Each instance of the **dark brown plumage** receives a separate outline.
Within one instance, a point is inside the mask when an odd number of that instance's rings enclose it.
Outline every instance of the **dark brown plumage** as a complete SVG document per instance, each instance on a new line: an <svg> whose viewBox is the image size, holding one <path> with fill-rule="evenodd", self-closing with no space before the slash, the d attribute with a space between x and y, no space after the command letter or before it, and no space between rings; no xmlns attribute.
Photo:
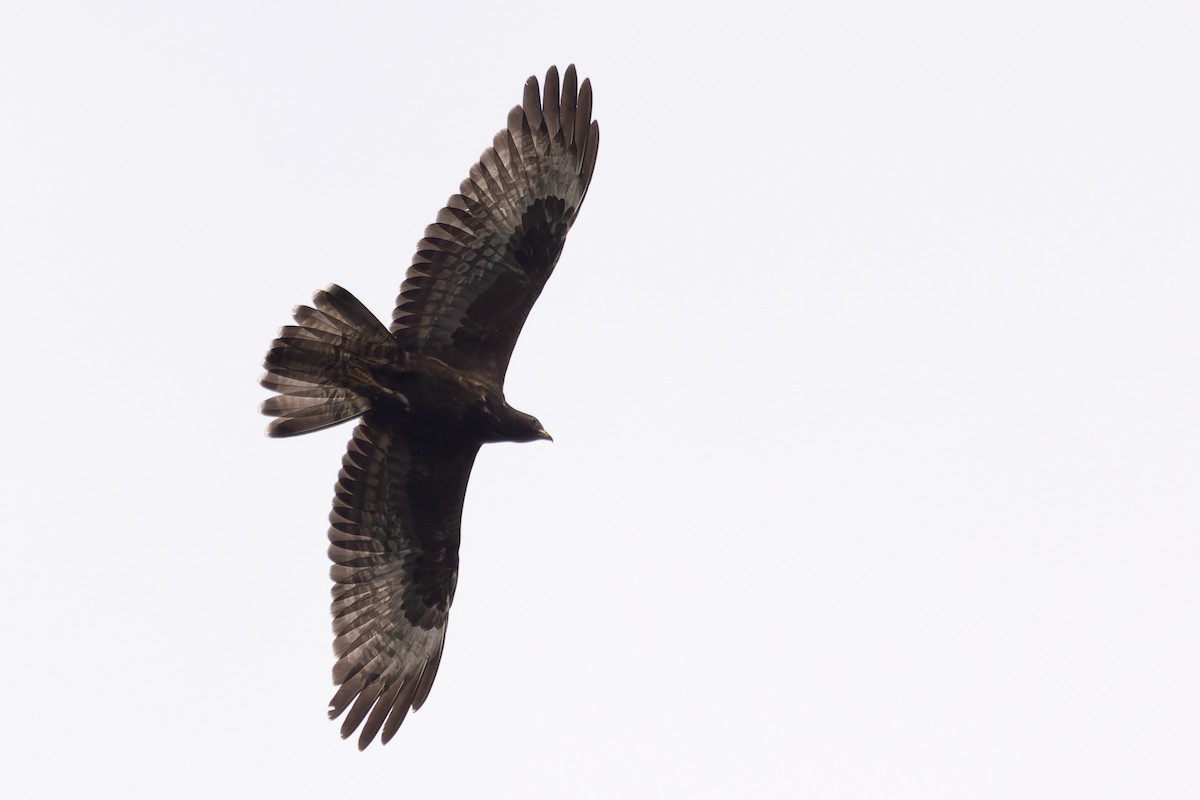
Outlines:
<svg viewBox="0 0 1200 800"><path fill-rule="evenodd" d="M511 354L527 315L553 270L587 190L597 154L599 127L591 118L591 87L587 79L578 87L574 66L569 66L560 87L557 68L547 71L544 94L533 76L526 82L523 100L422 239L408 271L388 330L348 291L333 285L315 295L313 305L296 308L294 325L284 327L268 352L262 384L278 393L262 404L263 413L276 417L267 432L280 438L314 431L360 416L340 471L329 522L336 692L330 703L331 719L347 713L340 732L347 737L361 725L360 750L378 735L388 743L409 711L420 707L428 695L441 658L448 613L456 586L461 513L469 474L481 443L549 439L538 420L507 405L502 386Z"/></svg>

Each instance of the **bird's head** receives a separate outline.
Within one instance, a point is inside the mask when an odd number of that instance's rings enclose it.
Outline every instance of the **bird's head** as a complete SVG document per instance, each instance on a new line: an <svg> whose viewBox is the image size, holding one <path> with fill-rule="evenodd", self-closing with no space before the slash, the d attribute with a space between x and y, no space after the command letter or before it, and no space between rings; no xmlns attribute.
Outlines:
<svg viewBox="0 0 1200 800"><path fill-rule="evenodd" d="M543 440L549 441L553 441L551 436L537 419L528 415L522 415L527 417L527 422L522 433L522 438L516 440L523 442Z"/></svg>
<svg viewBox="0 0 1200 800"><path fill-rule="evenodd" d="M554 441L538 419L530 415L512 408L504 404L501 411L494 418L499 425L496 441L527 442L542 440Z"/></svg>

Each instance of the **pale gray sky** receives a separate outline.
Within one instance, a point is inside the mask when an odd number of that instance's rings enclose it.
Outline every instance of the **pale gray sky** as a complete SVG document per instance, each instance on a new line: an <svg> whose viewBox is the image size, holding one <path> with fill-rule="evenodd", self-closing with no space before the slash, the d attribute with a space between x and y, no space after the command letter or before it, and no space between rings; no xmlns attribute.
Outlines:
<svg viewBox="0 0 1200 800"><path fill-rule="evenodd" d="M0 256L7 278L0 497L7 511L0 588L7 621L2 783L13 797L317 797L1192 798L1200 795L1200 319L1200 12L1194 2L624 3L9 3L0 12ZM324 717L332 686L325 521L349 426L283 442L262 436L260 358L292 307L329 282L342 283L386 319L417 239L519 100L524 78L573 61L593 81L602 141L593 186L555 275L529 321L508 375L508 398L546 423L555 444L485 447L467 493L460 582L441 671L431 696L390 745L359 753Z"/></svg>

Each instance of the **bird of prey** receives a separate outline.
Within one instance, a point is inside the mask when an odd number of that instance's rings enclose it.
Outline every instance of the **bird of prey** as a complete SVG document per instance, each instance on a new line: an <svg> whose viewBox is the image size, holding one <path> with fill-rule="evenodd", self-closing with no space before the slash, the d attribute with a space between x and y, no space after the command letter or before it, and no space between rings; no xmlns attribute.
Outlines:
<svg viewBox="0 0 1200 800"><path fill-rule="evenodd" d="M597 157L599 126L591 119L592 93L588 79L579 84L573 64L562 77L551 67L542 92L535 76L526 81L522 101L420 240L387 328L347 290L333 284L315 294L312 306L297 306L294 325L283 326L266 356L262 385L276 393L262 404L262 413L274 417L267 434L279 438L306 433L359 417L337 478L329 528L336 691L329 704L331 720L348 711L340 732L346 738L362 725L357 746L362 750L378 736L387 744L409 712L425 703L442 656L448 613L456 588L461 515L470 471L481 443L551 439L538 420L507 405L503 389L505 373L522 325L554 268L587 191Z"/></svg>

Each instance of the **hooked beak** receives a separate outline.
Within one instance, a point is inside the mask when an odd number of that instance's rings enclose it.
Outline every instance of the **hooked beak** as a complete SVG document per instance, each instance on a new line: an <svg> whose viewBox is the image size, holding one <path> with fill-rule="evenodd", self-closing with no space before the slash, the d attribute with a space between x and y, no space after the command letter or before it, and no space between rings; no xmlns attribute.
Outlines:
<svg viewBox="0 0 1200 800"><path fill-rule="evenodd" d="M553 439L549 433L543 428L539 428L538 433L539 439L543 439L548 441L553 442Z"/></svg>

